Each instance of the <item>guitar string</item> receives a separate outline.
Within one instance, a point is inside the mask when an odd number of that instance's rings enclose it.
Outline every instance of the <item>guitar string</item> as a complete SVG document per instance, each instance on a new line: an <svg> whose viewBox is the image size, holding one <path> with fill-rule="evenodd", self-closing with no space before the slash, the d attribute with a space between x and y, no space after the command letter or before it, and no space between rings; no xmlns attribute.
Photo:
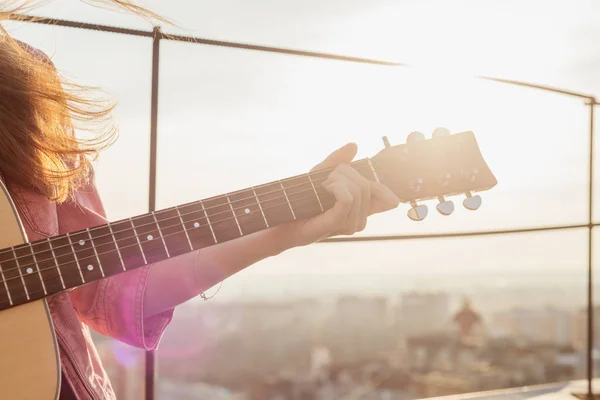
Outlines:
<svg viewBox="0 0 600 400"><path fill-rule="evenodd" d="M295 185L285 188L283 186L279 189L240 199L232 201L230 199L229 203L204 208L200 210L193 211L186 213L180 215L185 216L204 211L206 216L199 218L202 219L207 219L230 211L229 209L225 211L209 215L205 211L224 206L249 200L256 200L258 205L259 200L257 196L263 196L291 189L305 185L310 185L311 183L319 183L319 178L308 182ZM0 256L12 252L12 249L18 250L17 247L28 247L29 244L33 245L42 243L49 240L56 240L63 236L73 236L106 228L107 225L115 225L121 222L125 222L129 220L134 220L144 218L150 216L147 214L139 216L136 216L128 219L111 222L103 225L90 228L61 235L46 239L41 240L34 242L17 245L5 250L0 251ZM159 215L171 211L176 210L193 205L201 205L205 202L222 197L228 197L236 192L225 194L208 199L185 204L178 206L165 209L154 212L154 215ZM129 231L130 227L119 231L113 231L113 234L109 234L96 237L91 239L99 239L113 236L118 233ZM133 228L137 229L157 224L152 222L136 226L132 223ZM270 185L276 184L279 182L272 182L267 184L257 186L239 191L250 190ZM6 262L17 260L21 258L29 257L31 255L25 255L3 261ZM312 185L311 188L287 195L287 197L307 191L313 190ZM162 222L179 219L179 215L178 216L164 219L158 222ZM70 247L70 243L66 245L53 247L54 250ZM284 191L284 195L285 196L262 200L265 201L270 201L286 197ZM250 204L236 209L239 210L255 204ZM313 174L324 172L325 170L317 171ZM290 179L298 179L298 177L293 178L287 178ZM27 266L35 265L34 263ZM320 180L324 181L328 178Z"/></svg>
<svg viewBox="0 0 600 400"><path fill-rule="evenodd" d="M157 222L162 222L180 220L179 216L183 217L202 212L205 216L199 217L198 220L208 220L213 217L223 214L229 214L231 209L209 215L203 211L219 207L227 206L229 203L197 210L186 213L180 213L176 216L163 219ZM64 236L74 236L87 233L87 230L81 230L66 234L25 244L14 246L15 250L30 247L29 245L43 244L45 242L55 240ZM263 200L263 202L278 200L306 192L311 191L316 192L317 188L312 188L306 189L290 194L285 193L281 196ZM237 211L257 205L259 201L257 196L254 196L229 202L233 204L248 200L256 200L256 204L248 204L233 209ZM114 236L119 233L132 231L131 227L116 231L114 229L112 234L108 234L86 239L86 241L91 241ZM150 226L159 226L155 221L140 225L132 225L133 228L138 229ZM313 181L292 186L285 188L287 190L313 183L320 183L320 180L313 180ZM115 225L121 221L118 221L88 229L89 231L98 230L104 228L108 225ZM19 259L31 257L31 253L26 255L11 258L2 262L18 261ZM58 246L52 246L52 250L57 250L70 247L70 244ZM272 191L260 194L260 196L281 192L282 189ZM163 226L162 229L169 228L179 225L179 223L171 225ZM11 250L0 251L0 256L12 251L12 247ZM209 225L215 224L226 220L226 219L211 222ZM28 264L20 267L28 267L35 266L35 264ZM171 211L169 208L155 213L155 215L160 212ZM51 250L43 250L35 254L38 254L50 251ZM135 235L119 239L127 239L136 237ZM17 269L15 268L4 271L7 272ZM327 179L327 178L321 180L323 181Z"/></svg>
<svg viewBox="0 0 600 400"><path fill-rule="evenodd" d="M5 279L0 279L0 285L13 280L21 279L21 275ZM281 206L288 204L288 202L282 202L277 204L265 207L263 207L263 210ZM56 264L55 266L40 269L39 273L46 271L60 269ZM117 252L117 249L115 245L115 249L99 253L98 256L106 254L112 254ZM65 255L54 258L48 258L41 261L54 261L58 265L57 258L67 256ZM138 243L118 248L121 250L131 247L138 247ZM185 231L185 227L184 230L162 236L167 237L182 233ZM43 282L51 282L60 279L60 275L57 275L57 277L46 280ZM79 269L73 273L69 274L62 274L63 278L70 275L79 275ZM235 218L231 217L220 220L214 223L232 220ZM10 271L18 270L20 268L14 268L7 270L3 270L4 274ZM311 195L297 199L298 200L313 198ZM208 233L200 237L205 237L212 236L212 233ZM196 230L202 227L210 226L207 224L203 225L200 225ZM25 278L35 274L33 273L22 276ZM36 291L28 293L30 294L39 293L43 291ZM88 256L87 258L92 258L97 260L96 256ZM74 261L69 261L69 263L73 263ZM1 304L6 301L0 301ZM22 266L21 269L27 266ZM48 250L44 252L51 252ZM143 248L139 251L142 252ZM35 265L34 263L29 265ZM33 272L37 272L37 268L36 270ZM260 213L255 213L256 215ZM193 249L189 251L194 251ZM73 259L75 260L75 255Z"/></svg>
<svg viewBox="0 0 600 400"><path fill-rule="evenodd" d="M249 214L237 215L233 216L232 212L231 208L226 210L206 217L201 217L192 222L197 222L203 219L209 222L209 217L213 217L224 214L231 214L233 217L230 217L214 221L208 223L194 228L195 229L208 226L213 226L218 223L235 219ZM55 256L50 258L44 258L37 263L33 263L22 265L18 265L20 267L3 270L4 273L10 272L29 267L34 267L42 261L56 260ZM34 253L38 256L44 253L49 253L53 250L55 251L59 249L72 247L70 243L66 245L48 247L48 250L44 250ZM125 232L132 232L131 228L118 231L113 231L115 235L108 234L92 238L96 240L114 236L118 233ZM17 261L21 259L33 257L31 253L26 255L20 256L2 261L3 264L11 261ZM255 206L255 204L252 204L234 208L233 211L237 211ZM279 206L290 203L288 201L269 206L261 208L266 209ZM306 189L292 194L290 195L295 195L314 191L312 187L310 189ZM284 198L287 200L289 196L283 195L285 196L274 197L265 201L279 200ZM201 212L203 210L198 210L188 213L180 214L182 217ZM120 240L129 239L139 237L142 235L133 235L117 239ZM151 225L158 226L156 223L150 223L134 227L137 229ZM178 223L171 225L162 227L162 229L166 229L178 226L182 224ZM160 222L172 220L179 220L179 216L161 220ZM300 200L313 197L311 196L291 200L293 201ZM77 232L73 232L75 233L69 234L70 237L80 234ZM40 242L35 242L31 244L43 243L48 240L43 240ZM322 193L321 196L328 195L332 195L329 193ZM89 242L93 244L92 240L88 239ZM163 237L167 237L170 235L163 235ZM87 232L84 229L81 233ZM88 247L82 250L89 250ZM24 248L29 248L26 244ZM74 249L75 254L78 251ZM122 248L130 247L129 245ZM312 181L318 183L320 181ZM73 243L74 246L77 243ZM131 246L137 246L136 244Z"/></svg>
<svg viewBox="0 0 600 400"><path fill-rule="evenodd" d="M63 279L70 277L80 277L79 269L73 271L68 273L62 274ZM28 298L23 294L15 296L12 296L12 292L11 294L13 302ZM49 283L53 283L60 280L60 275L56 274L58 275L53 278L49 279L43 281ZM0 285L11 280L20 279L20 275L15 277L9 278L5 280L0 280ZM44 293L43 289L34 291L29 290L28 292L29 296L40 293ZM56 265L48 268L41 269L40 272L58 269ZM116 249L100 253L99 255L107 254L116 252ZM268 208L276 207L278 206L287 205L287 201L273 206L269 206ZM1 300L0 305L6 304L10 304L10 301L5 300ZM208 232L199 237L210 237L213 235ZM167 237L184 232L180 231L172 234L166 235ZM134 245L126 246L122 248L133 247L138 247L135 243ZM312 198L312 196L308 196L303 198L305 199ZM62 289L58 292L54 292L57 293L61 292L67 289ZM35 274L29 274L23 277L26 277ZM84 285L83 281L79 286ZM69 263L74 263L74 261L70 261ZM99 280L97 279L93 279L92 281ZM95 258L90 256L88 258ZM44 261L50 260L49 258ZM202 226L208 226L207 224ZM232 218L226 219L231 220ZM80 278L77 279L79 282ZM189 251L194 251L193 249ZM145 265L150 265L146 263Z"/></svg>

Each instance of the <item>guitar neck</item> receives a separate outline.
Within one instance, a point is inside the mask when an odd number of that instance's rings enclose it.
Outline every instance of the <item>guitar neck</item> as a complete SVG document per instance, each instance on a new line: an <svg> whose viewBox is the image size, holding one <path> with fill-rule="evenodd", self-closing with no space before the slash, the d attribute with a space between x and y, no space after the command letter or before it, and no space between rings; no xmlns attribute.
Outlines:
<svg viewBox="0 0 600 400"><path fill-rule="evenodd" d="M231 240L281 224L317 215L334 206L335 198L320 185L328 176L330 169L293 177L190 203L185 204L38 241L0 250L0 310L6 309L36 300L104 278L128 271L186 253ZM351 166L369 180L376 180L376 175L369 158L353 162Z"/></svg>

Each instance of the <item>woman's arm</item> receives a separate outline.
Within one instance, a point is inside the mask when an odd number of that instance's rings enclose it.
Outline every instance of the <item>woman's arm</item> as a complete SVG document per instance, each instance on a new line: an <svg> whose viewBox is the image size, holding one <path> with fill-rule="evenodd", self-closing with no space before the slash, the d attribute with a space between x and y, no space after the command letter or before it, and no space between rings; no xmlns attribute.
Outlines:
<svg viewBox="0 0 600 400"><path fill-rule="evenodd" d="M230 241L215 245L152 265L148 278L144 295L144 316L149 317L172 309L176 306L196 296L226 278L265 258L277 255L290 248L309 244L335 234L352 234L365 228L368 215L394 208L398 205L399 200L390 190L380 184L368 181L348 165L355 155L357 150L355 144L349 144L333 153L313 170L336 167L324 184L324 188L335 196L336 202L333 208L318 216L304 220L300 220L274 227Z"/></svg>
<svg viewBox="0 0 600 400"><path fill-rule="evenodd" d="M151 266L147 282L144 299L144 316L147 317L162 313L200 294L214 285L253 264L259 261L278 254L285 249L283 241L275 234L276 230L269 229L257 233L222 243L166 260Z"/></svg>

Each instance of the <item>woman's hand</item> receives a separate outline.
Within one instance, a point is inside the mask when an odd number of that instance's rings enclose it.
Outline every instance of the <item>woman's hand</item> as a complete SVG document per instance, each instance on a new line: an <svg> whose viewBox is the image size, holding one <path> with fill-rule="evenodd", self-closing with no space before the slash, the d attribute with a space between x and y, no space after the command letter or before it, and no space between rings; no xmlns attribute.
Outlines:
<svg viewBox="0 0 600 400"><path fill-rule="evenodd" d="M295 221L266 229L249 235L245 235L235 240L227 241L157 263L152 266L152 272L149 276L144 297L144 316L150 316L168 310L200 293L232 275L263 259L279 254L289 248L306 245L333 235L344 234L352 234L365 228L367 216L395 208L399 202L398 198L387 188L379 183L368 181L348 165L357 153L356 145L348 144L331 154L321 163L312 169L314 171L329 168L335 168L323 184L325 189L334 195L336 202L331 209L314 217Z"/></svg>
<svg viewBox="0 0 600 400"><path fill-rule="evenodd" d="M395 208L399 203L398 197L387 187L374 181L369 181L348 164L355 158L357 147L354 143L349 143L332 153L322 162L313 168L310 172L330 168L335 168L323 183L323 188L335 196L336 202L332 208L321 214L311 218L295 221L271 228L279 239L282 251L288 248L307 245L331 236L343 234L350 235L363 230L366 226L368 216Z"/></svg>

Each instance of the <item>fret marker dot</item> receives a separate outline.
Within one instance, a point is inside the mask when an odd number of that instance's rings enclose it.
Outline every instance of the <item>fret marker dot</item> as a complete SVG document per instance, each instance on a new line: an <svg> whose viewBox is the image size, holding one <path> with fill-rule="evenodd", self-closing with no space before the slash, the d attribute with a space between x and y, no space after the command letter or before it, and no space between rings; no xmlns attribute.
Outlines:
<svg viewBox="0 0 600 400"><path fill-rule="evenodd" d="M201 225L197 222L195 222L193 226L196 228L197 228Z"/></svg>
<svg viewBox="0 0 600 400"><path fill-rule="evenodd" d="M243 211L247 214L250 214L250 209L247 208Z"/></svg>
<svg viewBox="0 0 600 400"><path fill-rule="evenodd" d="M94 268L94 266L92 265L88 265L87 268L88 271L92 271Z"/></svg>
<svg viewBox="0 0 600 400"><path fill-rule="evenodd" d="M27 267L26 272L29 274L33 273L33 269L32 268L28 268Z"/></svg>
<svg viewBox="0 0 600 400"><path fill-rule="evenodd" d="M153 238L153 236L152 235L148 235L147 238L148 240L152 240Z"/></svg>
<svg viewBox="0 0 600 400"><path fill-rule="evenodd" d="M77 243L80 243L78 244L82 246L86 243L85 242L84 240L81 240Z"/></svg>

